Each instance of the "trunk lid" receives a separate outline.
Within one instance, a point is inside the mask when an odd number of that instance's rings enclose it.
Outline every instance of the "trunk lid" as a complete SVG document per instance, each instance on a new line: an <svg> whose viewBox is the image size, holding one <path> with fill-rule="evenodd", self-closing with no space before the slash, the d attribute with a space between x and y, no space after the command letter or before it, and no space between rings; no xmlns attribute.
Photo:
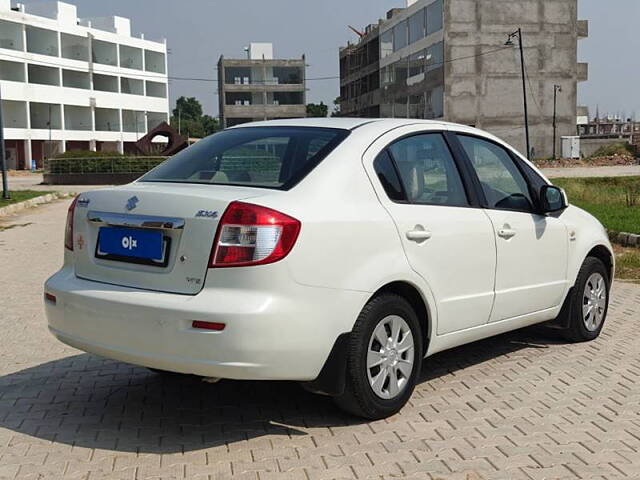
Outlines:
<svg viewBox="0 0 640 480"><path fill-rule="evenodd" d="M136 288L190 295L195 295L203 288L212 247L219 221L228 205L233 201L246 200L277 192L270 190L231 186L157 183L135 183L125 186L88 192L81 195L76 207L74 222L74 255L76 276L85 279ZM158 262L130 257L116 257L105 254L98 248L101 229L127 229L142 236L149 232L156 238L163 238L164 252L163 262ZM103 232L103 239L112 232Z"/></svg>

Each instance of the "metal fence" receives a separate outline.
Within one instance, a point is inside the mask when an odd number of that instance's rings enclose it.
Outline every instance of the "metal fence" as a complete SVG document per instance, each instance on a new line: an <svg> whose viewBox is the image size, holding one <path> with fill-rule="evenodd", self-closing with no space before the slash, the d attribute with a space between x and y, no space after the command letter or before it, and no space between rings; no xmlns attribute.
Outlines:
<svg viewBox="0 0 640 480"><path fill-rule="evenodd" d="M47 159L44 163L44 174L99 174L103 173L144 174L156 166L165 161L168 157L101 157Z"/></svg>

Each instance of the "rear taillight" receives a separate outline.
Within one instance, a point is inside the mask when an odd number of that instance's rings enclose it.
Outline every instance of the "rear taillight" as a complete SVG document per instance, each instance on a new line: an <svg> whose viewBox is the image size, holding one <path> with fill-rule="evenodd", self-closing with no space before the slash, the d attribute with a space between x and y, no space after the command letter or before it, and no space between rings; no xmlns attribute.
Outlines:
<svg viewBox="0 0 640 480"><path fill-rule="evenodd" d="M75 250L74 249L74 243L73 239L74 229L74 217L75 209L79 196L77 196L73 201L70 206L68 210L66 222L65 235L65 248L71 251Z"/></svg>
<svg viewBox="0 0 640 480"><path fill-rule="evenodd" d="M262 265L276 262L286 257L293 247L295 243L301 228L301 223L295 219L277 211L261 206L239 202L233 202L228 207L221 219L215 239L210 264L210 268Z"/></svg>

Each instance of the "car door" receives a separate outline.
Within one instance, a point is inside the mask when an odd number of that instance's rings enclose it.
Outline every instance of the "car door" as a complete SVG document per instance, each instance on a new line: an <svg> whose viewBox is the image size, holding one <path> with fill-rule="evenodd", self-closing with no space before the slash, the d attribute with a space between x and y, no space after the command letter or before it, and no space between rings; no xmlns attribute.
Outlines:
<svg viewBox="0 0 640 480"><path fill-rule="evenodd" d="M426 280L435 298L438 317L437 334L441 335L484 325L488 322L494 298L494 280L496 261L495 240L491 223L478 204L474 192L469 193L470 183L465 181L442 133L438 132L418 132L389 143L377 155L369 167L380 199L396 224L406 256L413 270Z"/></svg>
<svg viewBox="0 0 640 480"><path fill-rule="evenodd" d="M554 216L538 214L536 189L532 185L531 174L538 175L529 167L530 172L525 171L527 165L498 143L475 136L458 134L457 137L472 166L481 187L487 214L493 224L497 248L497 263L495 293L495 302L490 322L496 322L542 311L556 307L562 303L567 285L568 231L563 222Z"/></svg>

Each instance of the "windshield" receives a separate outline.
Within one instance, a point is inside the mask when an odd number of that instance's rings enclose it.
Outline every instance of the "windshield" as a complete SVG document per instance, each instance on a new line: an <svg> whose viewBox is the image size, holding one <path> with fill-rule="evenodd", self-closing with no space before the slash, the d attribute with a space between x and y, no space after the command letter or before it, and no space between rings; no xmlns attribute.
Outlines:
<svg viewBox="0 0 640 480"><path fill-rule="evenodd" d="M139 181L146 182L160 182L235 185L279 189L289 189L300 181L349 135L349 130L322 128L300 127L244 127L220 132L202 140L171 158L142 177Z"/></svg>

